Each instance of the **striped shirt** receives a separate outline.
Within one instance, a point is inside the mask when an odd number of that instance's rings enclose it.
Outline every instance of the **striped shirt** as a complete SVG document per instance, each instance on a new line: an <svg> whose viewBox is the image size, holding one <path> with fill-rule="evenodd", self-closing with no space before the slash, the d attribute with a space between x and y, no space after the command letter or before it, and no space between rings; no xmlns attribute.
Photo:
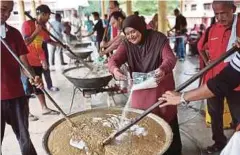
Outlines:
<svg viewBox="0 0 240 155"><path fill-rule="evenodd" d="M240 51L238 51L236 55L235 54L235 58L234 56L233 58L230 63L230 64L236 71L240 72Z"/></svg>

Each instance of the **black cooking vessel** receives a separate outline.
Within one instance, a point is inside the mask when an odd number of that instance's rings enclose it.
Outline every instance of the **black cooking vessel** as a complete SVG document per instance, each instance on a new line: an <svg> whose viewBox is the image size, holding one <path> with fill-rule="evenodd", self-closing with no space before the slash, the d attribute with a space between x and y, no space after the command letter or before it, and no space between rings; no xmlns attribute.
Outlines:
<svg viewBox="0 0 240 155"><path fill-rule="evenodd" d="M89 57L93 51L92 49L86 48L73 48L72 50L75 55L77 55L78 58L85 59ZM74 55L67 51L64 53L71 59L77 59Z"/></svg>
<svg viewBox="0 0 240 155"><path fill-rule="evenodd" d="M104 76L105 77L89 78L76 78L66 75L66 73L72 70L77 68L81 68L83 66L81 66L77 67L69 68L63 71L63 74L75 87L80 88L94 89L101 88L107 86L110 81L111 81L112 77L112 75Z"/></svg>

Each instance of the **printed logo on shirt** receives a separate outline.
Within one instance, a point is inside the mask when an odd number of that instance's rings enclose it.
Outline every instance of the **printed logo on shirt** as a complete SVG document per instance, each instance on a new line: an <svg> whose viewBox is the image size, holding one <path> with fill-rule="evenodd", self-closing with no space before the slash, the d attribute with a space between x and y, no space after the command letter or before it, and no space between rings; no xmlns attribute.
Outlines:
<svg viewBox="0 0 240 155"><path fill-rule="evenodd" d="M211 41L219 39L218 37L213 37L215 38L210 38Z"/></svg>
<svg viewBox="0 0 240 155"><path fill-rule="evenodd" d="M40 49L42 48L43 39L44 38L40 36L36 36L36 37L33 42L33 43L35 47L35 48Z"/></svg>

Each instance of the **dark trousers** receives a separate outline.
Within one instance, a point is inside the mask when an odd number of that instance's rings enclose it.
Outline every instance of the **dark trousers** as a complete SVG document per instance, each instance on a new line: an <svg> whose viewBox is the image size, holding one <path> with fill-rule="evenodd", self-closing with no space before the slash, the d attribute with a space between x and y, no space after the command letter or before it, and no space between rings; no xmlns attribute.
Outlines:
<svg viewBox="0 0 240 155"><path fill-rule="evenodd" d="M179 129L178 119L176 115L176 118L169 123L170 126L172 130L173 134L173 141L169 148L164 154L165 155L181 155L182 147L181 139Z"/></svg>
<svg viewBox="0 0 240 155"><path fill-rule="evenodd" d="M211 116L211 122L212 134L212 138L215 142L216 143L220 145L224 145L227 143L227 139L225 135L224 136L223 125L223 120L224 102L224 97L220 98L214 97L207 100L208 111L210 116ZM226 97L229 107L230 112L233 120L233 124L235 124L240 123L240 103L239 105L240 99L240 91L233 91L231 94L230 92L228 96L226 96Z"/></svg>
<svg viewBox="0 0 240 155"><path fill-rule="evenodd" d="M43 74L47 85L47 88L50 89L53 85L52 86L52 81L49 68L47 70L43 70ZM48 66L49 66L49 56L48 52L47 45L46 43L43 43L42 47L45 53L46 58Z"/></svg>
<svg viewBox="0 0 240 155"><path fill-rule="evenodd" d="M6 123L7 123L11 126L14 132L19 143L22 155L37 155L37 154L33 145L31 141L28 129L28 120L29 110L28 103L26 97L19 97L21 98L17 98L8 100L1 100L1 142L2 144Z"/></svg>

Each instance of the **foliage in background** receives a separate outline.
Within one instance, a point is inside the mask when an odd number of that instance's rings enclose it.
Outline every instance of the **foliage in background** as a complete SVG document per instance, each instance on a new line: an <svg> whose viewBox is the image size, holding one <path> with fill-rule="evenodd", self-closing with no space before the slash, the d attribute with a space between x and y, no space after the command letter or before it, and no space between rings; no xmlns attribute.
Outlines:
<svg viewBox="0 0 240 155"><path fill-rule="evenodd" d="M101 14L100 10L101 12L101 2L98 0L90 0L88 1L89 3L89 7L87 7L81 8L80 6L79 11L82 11L82 14L84 15L88 14L86 15L91 15L92 12L99 12L97 13Z"/></svg>
<svg viewBox="0 0 240 155"><path fill-rule="evenodd" d="M139 11L140 15L145 15L147 16L152 15L158 12L158 0L152 0L146 1L138 0L134 0L132 5L133 6L132 10L135 11ZM179 6L179 4L178 0L170 0L172 1L167 1L167 13L168 15L172 15L173 14L173 10Z"/></svg>
<svg viewBox="0 0 240 155"><path fill-rule="evenodd" d="M135 11L139 11L140 15L150 16L158 12L157 8L158 4L158 0L133 0L132 3L132 10ZM101 15L101 4L100 0L89 0L89 7L84 8L80 8L80 9L84 15L86 14L90 14L95 11L99 12ZM172 1L167 1L167 14L169 15L173 15L173 10L178 7L179 7L179 0L170 0ZM118 0L121 8L125 8L125 4L126 0ZM108 6L108 0L106 0L105 3L105 7L107 10Z"/></svg>

